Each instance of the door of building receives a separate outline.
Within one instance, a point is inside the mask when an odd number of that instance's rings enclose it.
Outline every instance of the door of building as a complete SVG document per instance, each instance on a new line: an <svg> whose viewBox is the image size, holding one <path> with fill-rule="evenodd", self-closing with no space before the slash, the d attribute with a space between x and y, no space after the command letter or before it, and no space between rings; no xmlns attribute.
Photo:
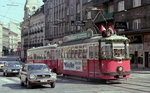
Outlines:
<svg viewBox="0 0 150 93"><path fill-rule="evenodd" d="M148 67L148 52L145 52L145 67Z"/></svg>

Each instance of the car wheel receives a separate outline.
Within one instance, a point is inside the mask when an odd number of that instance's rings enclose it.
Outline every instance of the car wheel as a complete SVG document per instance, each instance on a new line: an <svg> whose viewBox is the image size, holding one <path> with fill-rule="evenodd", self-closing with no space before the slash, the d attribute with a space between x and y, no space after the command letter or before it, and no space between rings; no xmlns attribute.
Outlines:
<svg viewBox="0 0 150 93"><path fill-rule="evenodd" d="M20 77L20 85L23 86L24 86L24 81L23 83Z"/></svg>
<svg viewBox="0 0 150 93"><path fill-rule="evenodd" d="M53 88L55 87L55 82L51 82L53 83L50 83L52 89Z"/></svg>
<svg viewBox="0 0 150 93"><path fill-rule="evenodd" d="M5 76L5 72L3 72L3 76Z"/></svg>
<svg viewBox="0 0 150 93"><path fill-rule="evenodd" d="M10 75L8 73L4 73L6 74L4 75L8 77Z"/></svg>
<svg viewBox="0 0 150 93"><path fill-rule="evenodd" d="M26 84L26 85L28 89L32 88L32 87L29 81L27 79Z"/></svg>

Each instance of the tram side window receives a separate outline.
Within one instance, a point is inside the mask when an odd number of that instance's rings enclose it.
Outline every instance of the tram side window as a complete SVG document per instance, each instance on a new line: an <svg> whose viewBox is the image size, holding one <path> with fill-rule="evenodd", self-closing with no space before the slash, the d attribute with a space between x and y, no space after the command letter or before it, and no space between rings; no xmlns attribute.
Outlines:
<svg viewBox="0 0 150 93"><path fill-rule="evenodd" d="M93 46L90 46L89 49L89 56L92 60L93 56Z"/></svg>
<svg viewBox="0 0 150 93"><path fill-rule="evenodd" d="M87 47L85 46L83 46L83 58L87 58Z"/></svg>
<svg viewBox="0 0 150 93"><path fill-rule="evenodd" d="M78 58L82 58L83 56L83 50L82 52L83 48L82 46L79 46L78 57Z"/></svg>
<svg viewBox="0 0 150 93"><path fill-rule="evenodd" d="M50 53L51 52L47 51L47 59L50 59Z"/></svg>
<svg viewBox="0 0 150 93"><path fill-rule="evenodd" d="M37 56L34 52L34 59L37 59Z"/></svg>
<svg viewBox="0 0 150 93"><path fill-rule="evenodd" d="M71 58L74 58L75 51L74 47L72 47L71 52Z"/></svg>
<svg viewBox="0 0 150 93"><path fill-rule="evenodd" d="M96 45L95 48L95 58L98 59L99 49L98 45Z"/></svg>
<svg viewBox="0 0 150 93"><path fill-rule="evenodd" d="M76 45L75 50L75 58L78 58L78 47Z"/></svg>

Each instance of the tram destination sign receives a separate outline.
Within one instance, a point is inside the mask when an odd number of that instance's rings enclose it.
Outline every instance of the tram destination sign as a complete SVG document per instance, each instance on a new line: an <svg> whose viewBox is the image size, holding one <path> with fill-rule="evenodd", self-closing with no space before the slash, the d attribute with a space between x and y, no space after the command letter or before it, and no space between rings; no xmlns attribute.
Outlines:
<svg viewBox="0 0 150 93"><path fill-rule="evenodd" d="M67 36L66 35L63 39L64 42L72 41L76 40L85 39L93 36L93 31L91 30L90 30L76 34L74 34Z"/></svg>

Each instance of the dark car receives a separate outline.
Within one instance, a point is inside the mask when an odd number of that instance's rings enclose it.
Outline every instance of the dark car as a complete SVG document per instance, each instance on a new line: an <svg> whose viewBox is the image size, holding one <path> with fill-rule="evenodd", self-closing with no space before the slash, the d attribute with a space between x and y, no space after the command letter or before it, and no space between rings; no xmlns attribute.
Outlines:
<svg viewBox="0 0 150 93"><path fill-rule="evenodd" d="M18 61L6 61L4 64L3 71L3 75L6 76L10 75L11 74L19 74L20 70L21 72L22 66Z"/></svg>
<svg viewBox="0 0 150 93"><path fill-rule="evenodd" d="M23 67L21 72L20 73L19 78L20 76L21 86L22 86L26 85L28 89L29 88L32 88L32 86L39 85L49 84L53 89L55 87L56 77L57 79L56 73L51 72L51 71L46 64L38 63L33 63L31 64L25 64Z"/></svg>

